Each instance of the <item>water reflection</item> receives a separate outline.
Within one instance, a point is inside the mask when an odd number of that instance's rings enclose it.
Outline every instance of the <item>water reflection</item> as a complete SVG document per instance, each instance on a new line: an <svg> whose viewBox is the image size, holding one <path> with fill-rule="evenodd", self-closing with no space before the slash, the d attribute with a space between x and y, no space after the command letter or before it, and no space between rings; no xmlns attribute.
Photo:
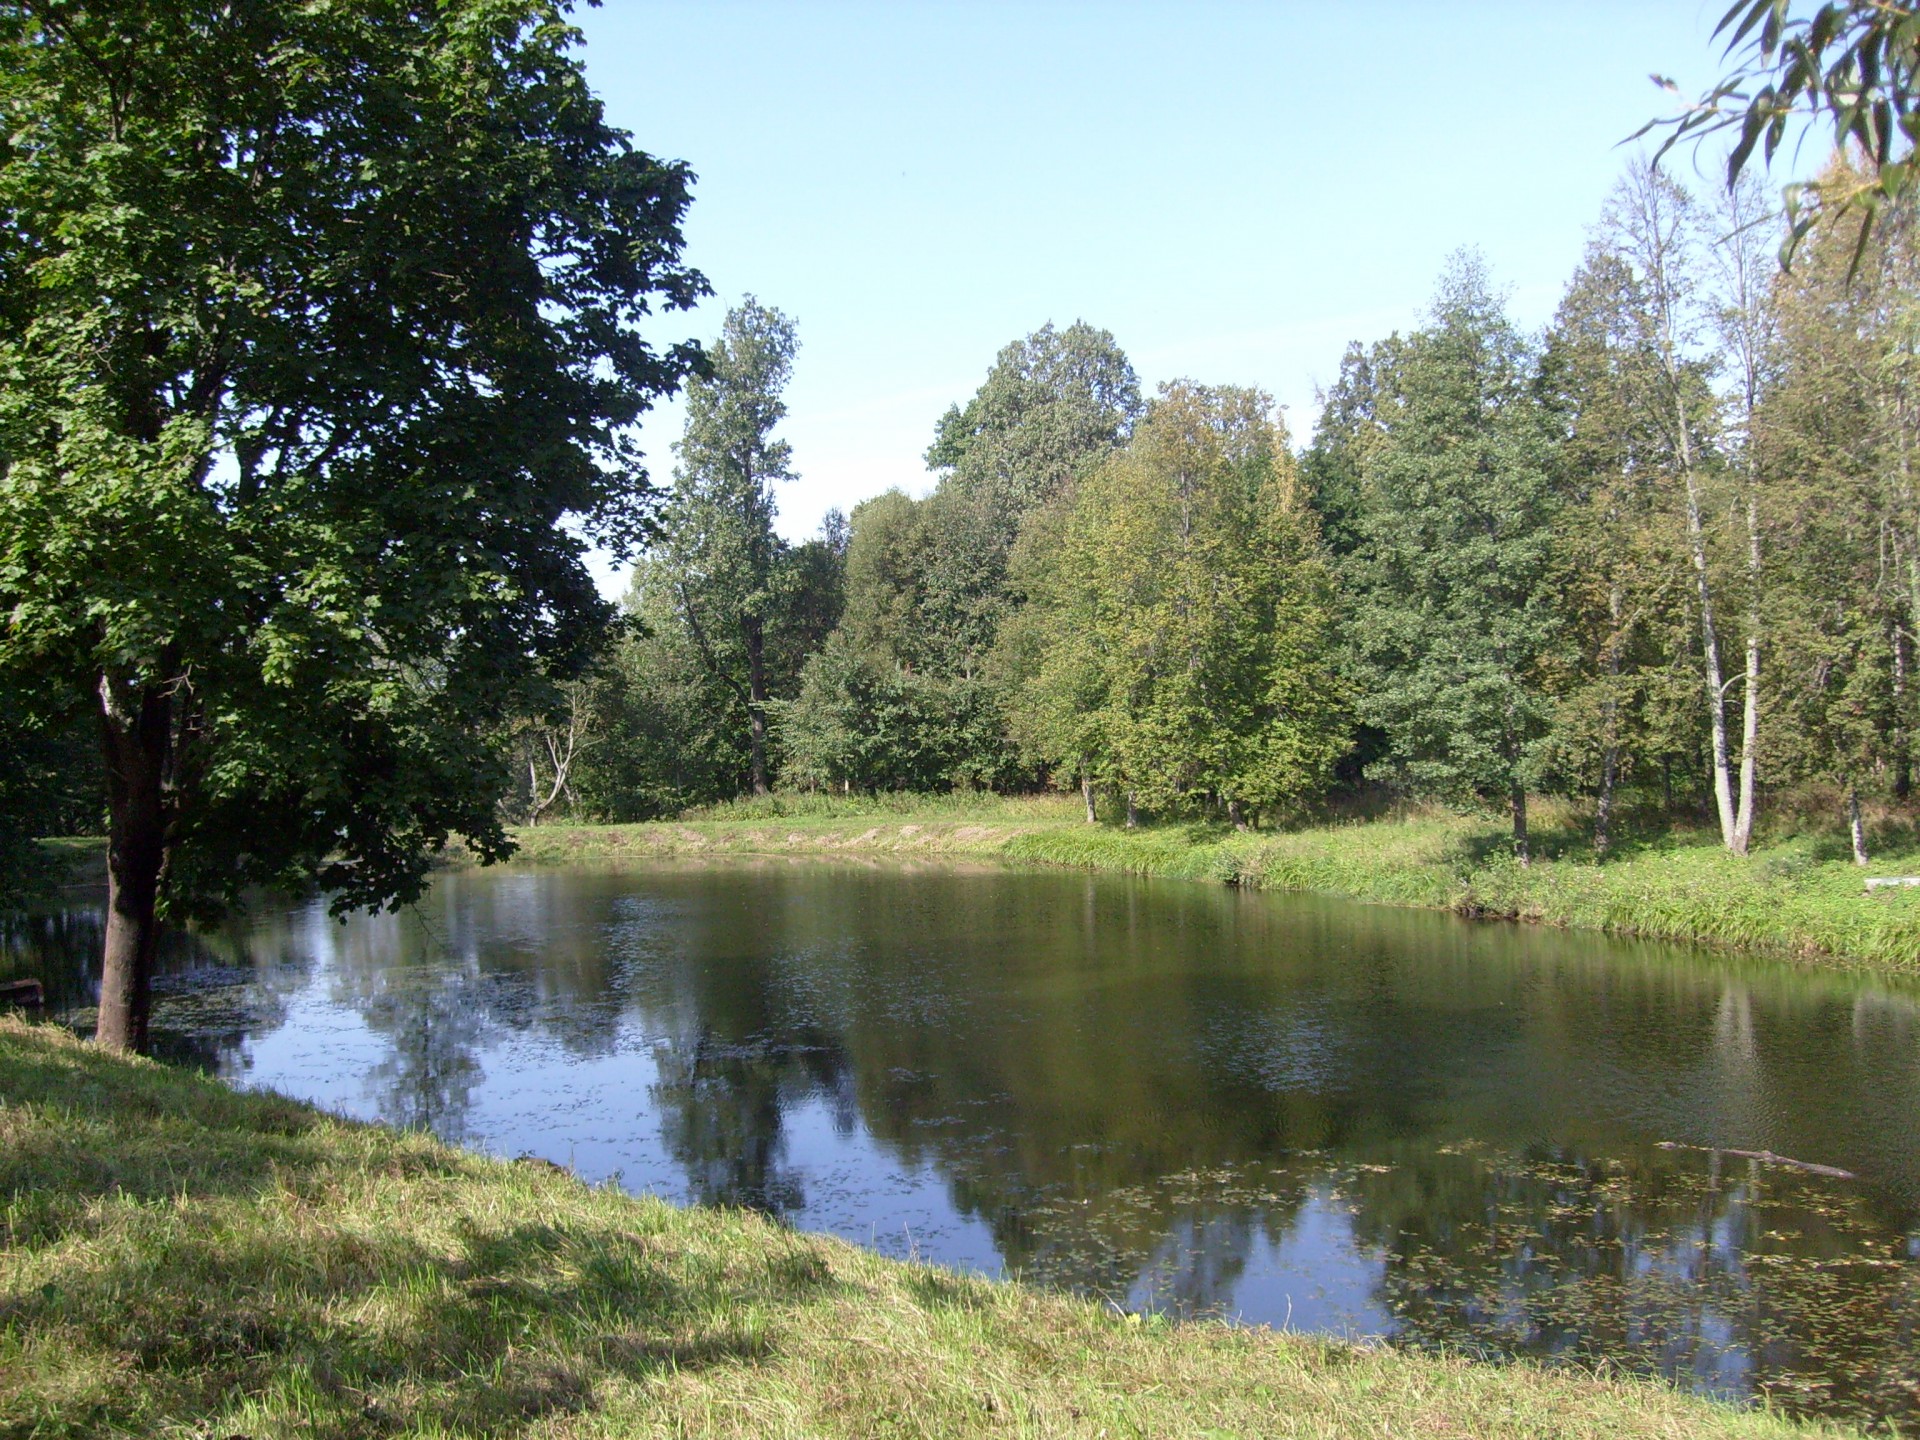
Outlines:
<svg viewBox="0 0 1920 1440"><path fill-rule="evenodd" d="M1397 1338L1401 1343L1616 1363L1809 1412L1920 1418L1920 1010L1913 991L1849 977L1429 916L1108 877L732 862L628 872L526 871L447 876L417 910L335 925L317 903L276 907L170 952L155 1027L184 1053L237 1078L513 1154L529 1152L684 1201L747 1205L863 1242L1163 1309ZM98 913L75 911L4 932L6 964L40 969L61 1003L84 1018ZM1726 1149L1773 1152L1855 1172L1852 1181L1727 1156Z"/></svg>

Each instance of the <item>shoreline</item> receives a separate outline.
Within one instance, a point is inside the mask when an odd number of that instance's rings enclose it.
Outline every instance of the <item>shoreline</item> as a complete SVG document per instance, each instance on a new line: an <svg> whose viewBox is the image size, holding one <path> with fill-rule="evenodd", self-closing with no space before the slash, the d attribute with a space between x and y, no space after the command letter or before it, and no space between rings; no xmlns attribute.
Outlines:
<svg viewBox="0 0 1920 1440"><path fill-rule="evenodd" d="M1278 832L1237 832L1209 825L1091 826L1046 799L980 804L974 814L939 806L860 813L701 818L619 825L546 825L513 831L521 848L510 864L679 858L724 855L963 857L1197 880L1604 933L1624 938L1688 943L1839 968L1920 976L1920 887L1887 887L1868 894L1863 881L1920 870L1920 856L1896 851L1884 862L1860 870L1821 838L1797 837L1762 845L1743 861L1709 840L1684 833L1621 845L1603 864L1582 853L1577 835L1541 828L1538 859L1523 869L1504 849L1496 823L1450 815L1375 820Z"/></svg>

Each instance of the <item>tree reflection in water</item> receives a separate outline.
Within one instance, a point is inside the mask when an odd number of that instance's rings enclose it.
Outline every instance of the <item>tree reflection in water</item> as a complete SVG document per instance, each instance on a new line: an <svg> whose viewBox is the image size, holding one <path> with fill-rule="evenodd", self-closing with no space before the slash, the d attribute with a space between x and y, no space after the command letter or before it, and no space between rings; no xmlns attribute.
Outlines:
<svg viewBox="0 0 1920 1440"><path fill-rule="evenodd" d="M804 1032L789 1038L728 1041L705 1028L689 1041L666 1041L654 1049L657 1079L649 1092L659 1112L664 1145L686 1173L689 1191L697 1203L746 1206L784 1219L807 1206L802 1169L789 1162L782 1118L798 1105L819 1095L835 1096L840 1110L850 1113L850 1071L842 1053L821 1034Z"/></svg>
<svg viewBox="0 0 1920 1440"><path fill-rule="evenodd" d="M156 1059L218 1074L242 1065L249 1040L275 1031L285 1020L287 995L306 981L309 963L258 944L240 923L203 932L169 930L161 936L155 959L152 1053ZM104 931L104 900L88 897L52 914L0 914L0 979L29 975L42 981L48 1016L91 1034L99 991L99 967Z"/></svg>

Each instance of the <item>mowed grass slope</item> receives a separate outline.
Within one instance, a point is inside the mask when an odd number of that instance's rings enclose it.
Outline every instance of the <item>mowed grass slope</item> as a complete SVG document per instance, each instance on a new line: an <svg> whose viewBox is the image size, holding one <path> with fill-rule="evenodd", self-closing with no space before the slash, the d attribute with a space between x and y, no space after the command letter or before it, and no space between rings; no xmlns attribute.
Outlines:
<svg viewBox="0 0 1920 1440"><path fill-rule="evenodd" d="M1683 831L1624 841L1602 863L1595 860L1578 820L1549 808L1536 828L1534 865L1520 868L1497 820L1435 812L1278 832L1240 833L1213 825L1088 826L1077 797L778 797L695 812L682 821L622 826L545 826L516 832L523 860L545 862L736 853L985 857L1209 880L1682 941L1920 973L1920 888L1864 892L1865 877L1920 873L1920 842L1910 830L1889 826L1876 837L1880 858L1864 870L1852 864L1842 838L1817 835L1786 836L1762 843L1745 860L1726 853L1708 833Z"/></svg>
<svg viewBox="0 0 1920 1440"><path fill-rule="evenodd" d="M50 1030L0 1021L0 1436L481 1436L1775 1436L1836 1433L1712 1405L1649 1382L1442 1360L1213 1324L1178 1326L1132 1320L1104 1307L890 1260L733 1211L686 1210L585 1185L544 1165L495 1161L146 1062L105 1055Z"/></svg>

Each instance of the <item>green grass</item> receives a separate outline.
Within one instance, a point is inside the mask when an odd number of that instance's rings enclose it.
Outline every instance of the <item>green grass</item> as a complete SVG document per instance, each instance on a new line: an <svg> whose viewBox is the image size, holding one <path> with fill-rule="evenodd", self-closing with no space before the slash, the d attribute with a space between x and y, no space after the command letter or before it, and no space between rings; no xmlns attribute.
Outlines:
<svg viewBox="0 0 1920 1440"><path fill-rule="evenodd" d="M49 1030L0 1019L0 1434L9 1437L148 1435L189 1437L582 1436L1777 1436L1824 1433L1702 1402L1649 1382L1428 1357L1216 1324L1171 1325L1024 1288L897 1262L736 1211L688 1210L585 1185L542 1164L493 1161L410 1134L351 1123L277 1097L237 1093L198 1075L102 1053Z"/></svg>
<svg viewBox="0 0 1920 1440"><path fill-rule="evenodd" d="M927 819L1072 820L1084 817L1083 802L1074 796L1008 796L982 790L928 794L901 792L837 795L832 793L780 792L763 796L748 796L684 811L680 818L686 821L765 821L787 819L817 820L900 816Z"/></svg>
<svg viewBox="0 0 1920 1440"><path fill-rule="evenodd" d="M1242 833L1202 823L1123 828L1085 825L1077 797L771 797L693 812L681 821L629 826L546 826L517 832L523 859L548 864L605 858L742 853L884 853L970 856L1209 880L1681 941L1694 941L1814 960L1920 973L1920 888L1864 893L1864 876L1920 873L1920 844L1910 828L1888 827L1878 836L1882 857L1864 871L1852 864L1841 840L1820 834L1775 837L1743 860L1725 853L1710 833L1679 831L1628 839L1598 863L1575 816L1547 806L1535 834L1536 861L1524 870L1512 859L1503 826L1485 818L1430 812L1274 833Z"/></svg>

